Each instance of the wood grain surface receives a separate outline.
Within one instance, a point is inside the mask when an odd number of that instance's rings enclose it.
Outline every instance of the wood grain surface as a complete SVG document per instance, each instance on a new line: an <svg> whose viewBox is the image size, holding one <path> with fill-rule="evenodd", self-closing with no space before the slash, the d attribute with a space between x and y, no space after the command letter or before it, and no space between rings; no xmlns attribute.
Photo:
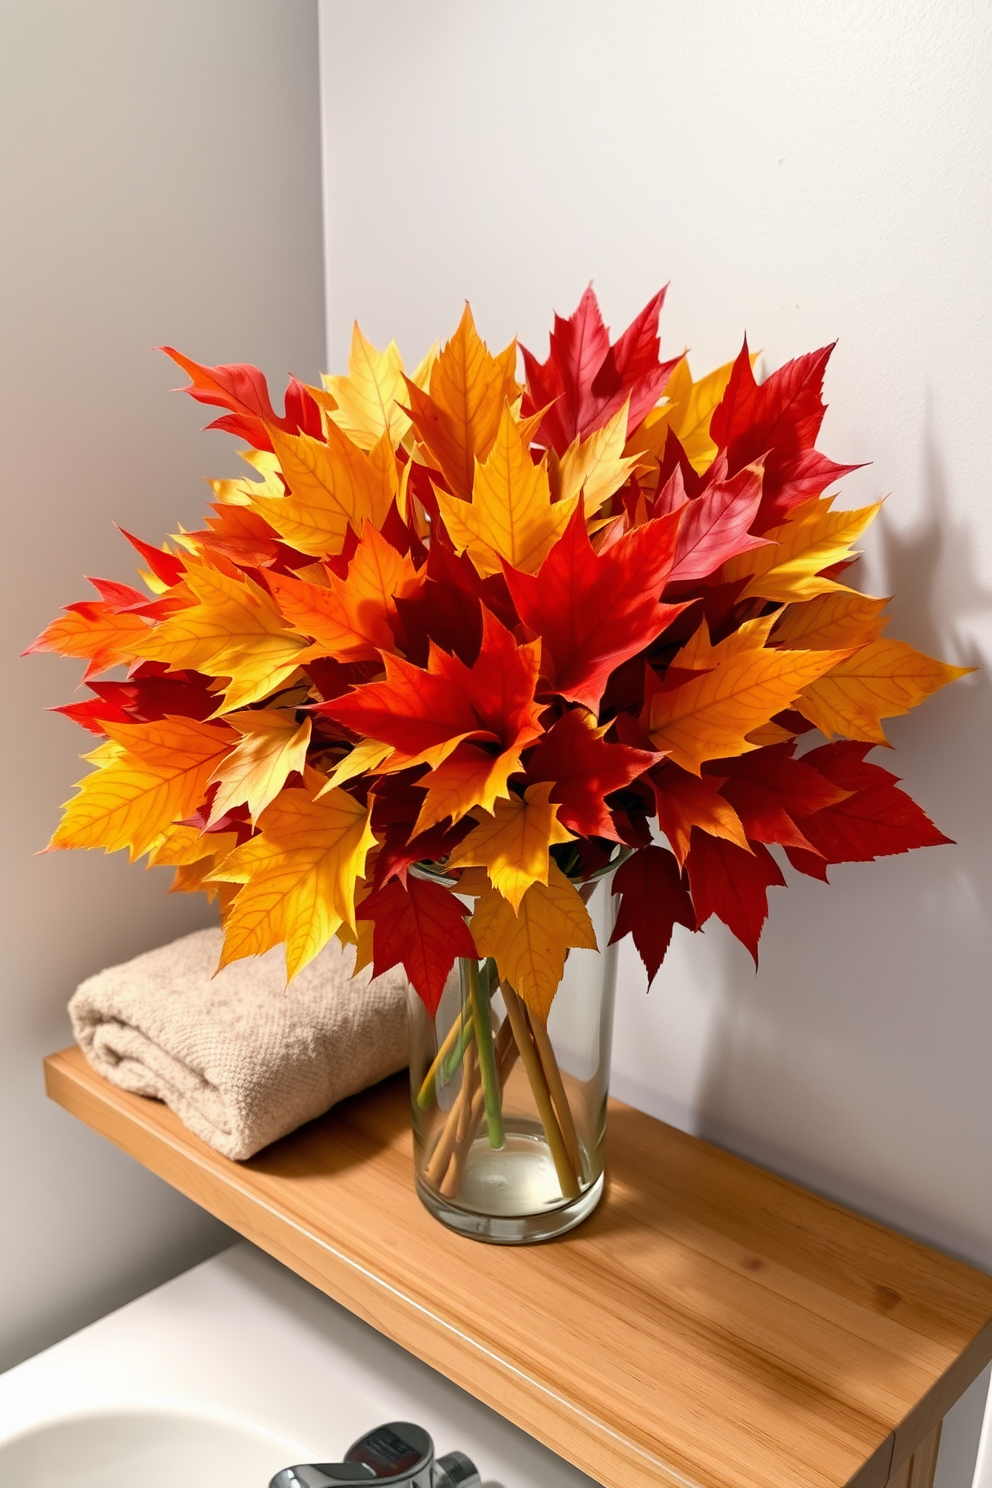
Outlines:
<svg viewBox="0 0 992 1488"><path fill-rule="evenodd" d="M489 1246L451 1234L427 1214L414 1194L407 1088L404 1076L355 1098L242 1164L225 1159L197 1139L160 1103L121 1092L94 1072L76 1048L46 1060L47 1089L52 1098L210 1212L609 1488L841 1488L881 1488L918 1454L912 1485L922 1484L934 1433L946 1411L992 1358L992 1278L619 1103L611 1102L608 1193L596 1215L568 1236L526 1249Z"/></svg>

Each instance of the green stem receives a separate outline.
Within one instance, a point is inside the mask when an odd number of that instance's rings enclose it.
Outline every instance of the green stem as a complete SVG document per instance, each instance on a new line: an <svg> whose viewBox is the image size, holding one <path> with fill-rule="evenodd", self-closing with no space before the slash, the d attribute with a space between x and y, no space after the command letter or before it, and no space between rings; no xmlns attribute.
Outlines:
<svg viewBox="0 0 992 1488"><path fill-rule="evenodd" d="M466 1005L464 1009L457 1039L443 1060L438 1077L442 1085L449 1083L463 1060L466 1052L475 1036L475 1026L471 1008Z"/></svg>
<svg viewBox="0 0 992 1488"><path fill-rule="evenodd" d="M488 1138L491 1148L499 1151L505 1144L502 1117L500 1088L494 1055L488 975L484 987L477 961L466 957L461 964L467 979L468 993L476 1035L477 1053L483 1093Z"/></svg>

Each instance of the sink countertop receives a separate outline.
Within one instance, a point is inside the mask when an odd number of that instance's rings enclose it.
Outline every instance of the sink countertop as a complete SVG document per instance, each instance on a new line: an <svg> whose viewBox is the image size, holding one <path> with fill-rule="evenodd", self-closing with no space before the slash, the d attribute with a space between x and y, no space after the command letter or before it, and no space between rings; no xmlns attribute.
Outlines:
<svg viewBox="0 0 992 1488"><path fill-rule="evenodd" d="M489 1488L597 1488L593 1481L255 1247L241 1242L0 1376L0 1441L63 1416L146 1408L179 1408L246 1423L287 1440L287 1461L333 1460L370 1427L391 1419L411 1419L431 1431L439 1455L457 1448L473 1458Z"/></svg>

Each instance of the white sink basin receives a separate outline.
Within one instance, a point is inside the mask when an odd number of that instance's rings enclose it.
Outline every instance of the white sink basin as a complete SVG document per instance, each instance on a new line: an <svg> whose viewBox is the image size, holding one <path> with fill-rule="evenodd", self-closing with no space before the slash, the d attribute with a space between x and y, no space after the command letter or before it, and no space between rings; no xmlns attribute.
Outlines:
<svg viewBox="0 0 992 1488"><path fill-rule="evenodd" d="M178 1485L208 1483L238 1488L242 1484L264 1484L292 1459L296 1460L298 1445L244 1424L177 1411L134 1410L125 1412L96 1412L41 1424L0 1445L0 1483L26 1488L174 1488Z"/></svg>
<svg viewBox="0 0 992 1488"><path fill-rule="evenodd" d="M338 1460L351 1442L375 1425L391 1420L415 1421L432 1433L439 1454L459 1449L475 1460L487 1488L596 1488L594 1482L258 1250L242 1243L0 1376L0 1485L4 1488L255 1488L265 1488L277 1470L293 1463Z"/></svg>

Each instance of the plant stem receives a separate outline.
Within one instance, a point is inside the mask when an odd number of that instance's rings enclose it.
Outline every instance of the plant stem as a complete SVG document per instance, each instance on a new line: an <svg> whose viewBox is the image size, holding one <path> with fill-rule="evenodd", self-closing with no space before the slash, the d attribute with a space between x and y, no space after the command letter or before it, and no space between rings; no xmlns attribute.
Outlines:
<svg viewBox="0 0 992 1488"><path fill-rule="evenodd" d="M439 1073L442 1073L442 1084L447 1083L459 1063L474 1032L470 1006L464 1003L459 1018L453 1023L439 1049L423 1081L416 1098L418 1107L423 1110L428 1109L436 1094L436 1085ZM447 1057L458 1044L459 1050L457 1056L449 1062Z"/></svg>
<svg viewBox="0 0 992 1488"><path fill-rule="evenodd" d="M463 1118L463 1112L470 1111L476 1091L476 1059L466 1057L462 1066L462 1083L424 1171L425 1180L436 1188L440 1187L448 1168Z"/></svg>
<svg viewBox="0 0 992 1488"><path fill-rule="evenodd" d="M491 1147L497 1151L505 1145L499 1084L494 1055L490 997L487 985L484 989L477 962L472 958L466 958L460 963L467 978L468 992L476 1034L476 1046L484 1099L488 1139Z"/></svg>
<svg viewBox="0 0 992 1488"><path fill-rule="evenodd" d="M451 1081L476 1036L475 1025L470 1006L463 1009L463 1020L459 1037L444 1059L439 1075L440 1084L445 1085Z"/></svg>
<svg viewBox="0 0 992 1488"><path fill-rule="evenodd" d="M463 1067L464 1084L448 1113L424 1173L426 1180L449 1196L454 1196L460 1184L468 1153L482 1120L484 1105L483 1091L476 1077L476 1067L473 1050L472 1063ZM501 1090L505 1085L518 1053L509 1020L503 1020L495 1039L495 1051ZM463 1128L461 1117L463 1108L462 1093L466 1089L470 1106L467 1129Z"/></svg>
<svg viewBox="0 0 992 1488"><path fill-rule="evenodd" d="M559 1066L547 1030L538 1018L527 1009L526 1013L534 1041L557 1115L565 1147L571 1164L577 1175L581 1178L584 1166L578 1137Z"/></svg>
<svg viewBox="0 0 992 1488"><path fill-rule="evenodd" d="M578 1175L570 1160L553 1107L550 1093L541 1062L530 1033L523 1006L512 987L504 980L502 984L502 992L513 1034L531 1086L545 1132L563 1196L568 1199L578 1198L580 1192Z"/></svg>
<svg viewBox="0 0 992 1488"><path fill-rule="evenodd" d="M469 1151L477 1133L483 1114L483 1093L481 1087L476 1087L473 1097L466 1131L462 1137L460 1129L451 1155L450 1166L441 1190L446 1196L455 1197L460 1188ZM496 1058L501 1089L505 1089L506 1081L518 1056L518 1050L513 1038L510 1022L506 1020L501 1026L495 1040Z"/></svg>
<svg viewBox="0 0 992 1488"><path fill-rule="evenodd" d="M474 1086L476 1052L474 1044L468 1048L465 1054L463 1066L463 1090L468 1097L458 1101L457 1115L454 1125L454 1143L446 1173L439 1185L440 1193L452 1198L457 1192L461 1179L461 1171L464 1164L464 1158L459 1163L459 1154L466 1154L473 1134L478 1122L472 1123L472 1115L476 1105L476 1098L480 1093Z"/></svg>

